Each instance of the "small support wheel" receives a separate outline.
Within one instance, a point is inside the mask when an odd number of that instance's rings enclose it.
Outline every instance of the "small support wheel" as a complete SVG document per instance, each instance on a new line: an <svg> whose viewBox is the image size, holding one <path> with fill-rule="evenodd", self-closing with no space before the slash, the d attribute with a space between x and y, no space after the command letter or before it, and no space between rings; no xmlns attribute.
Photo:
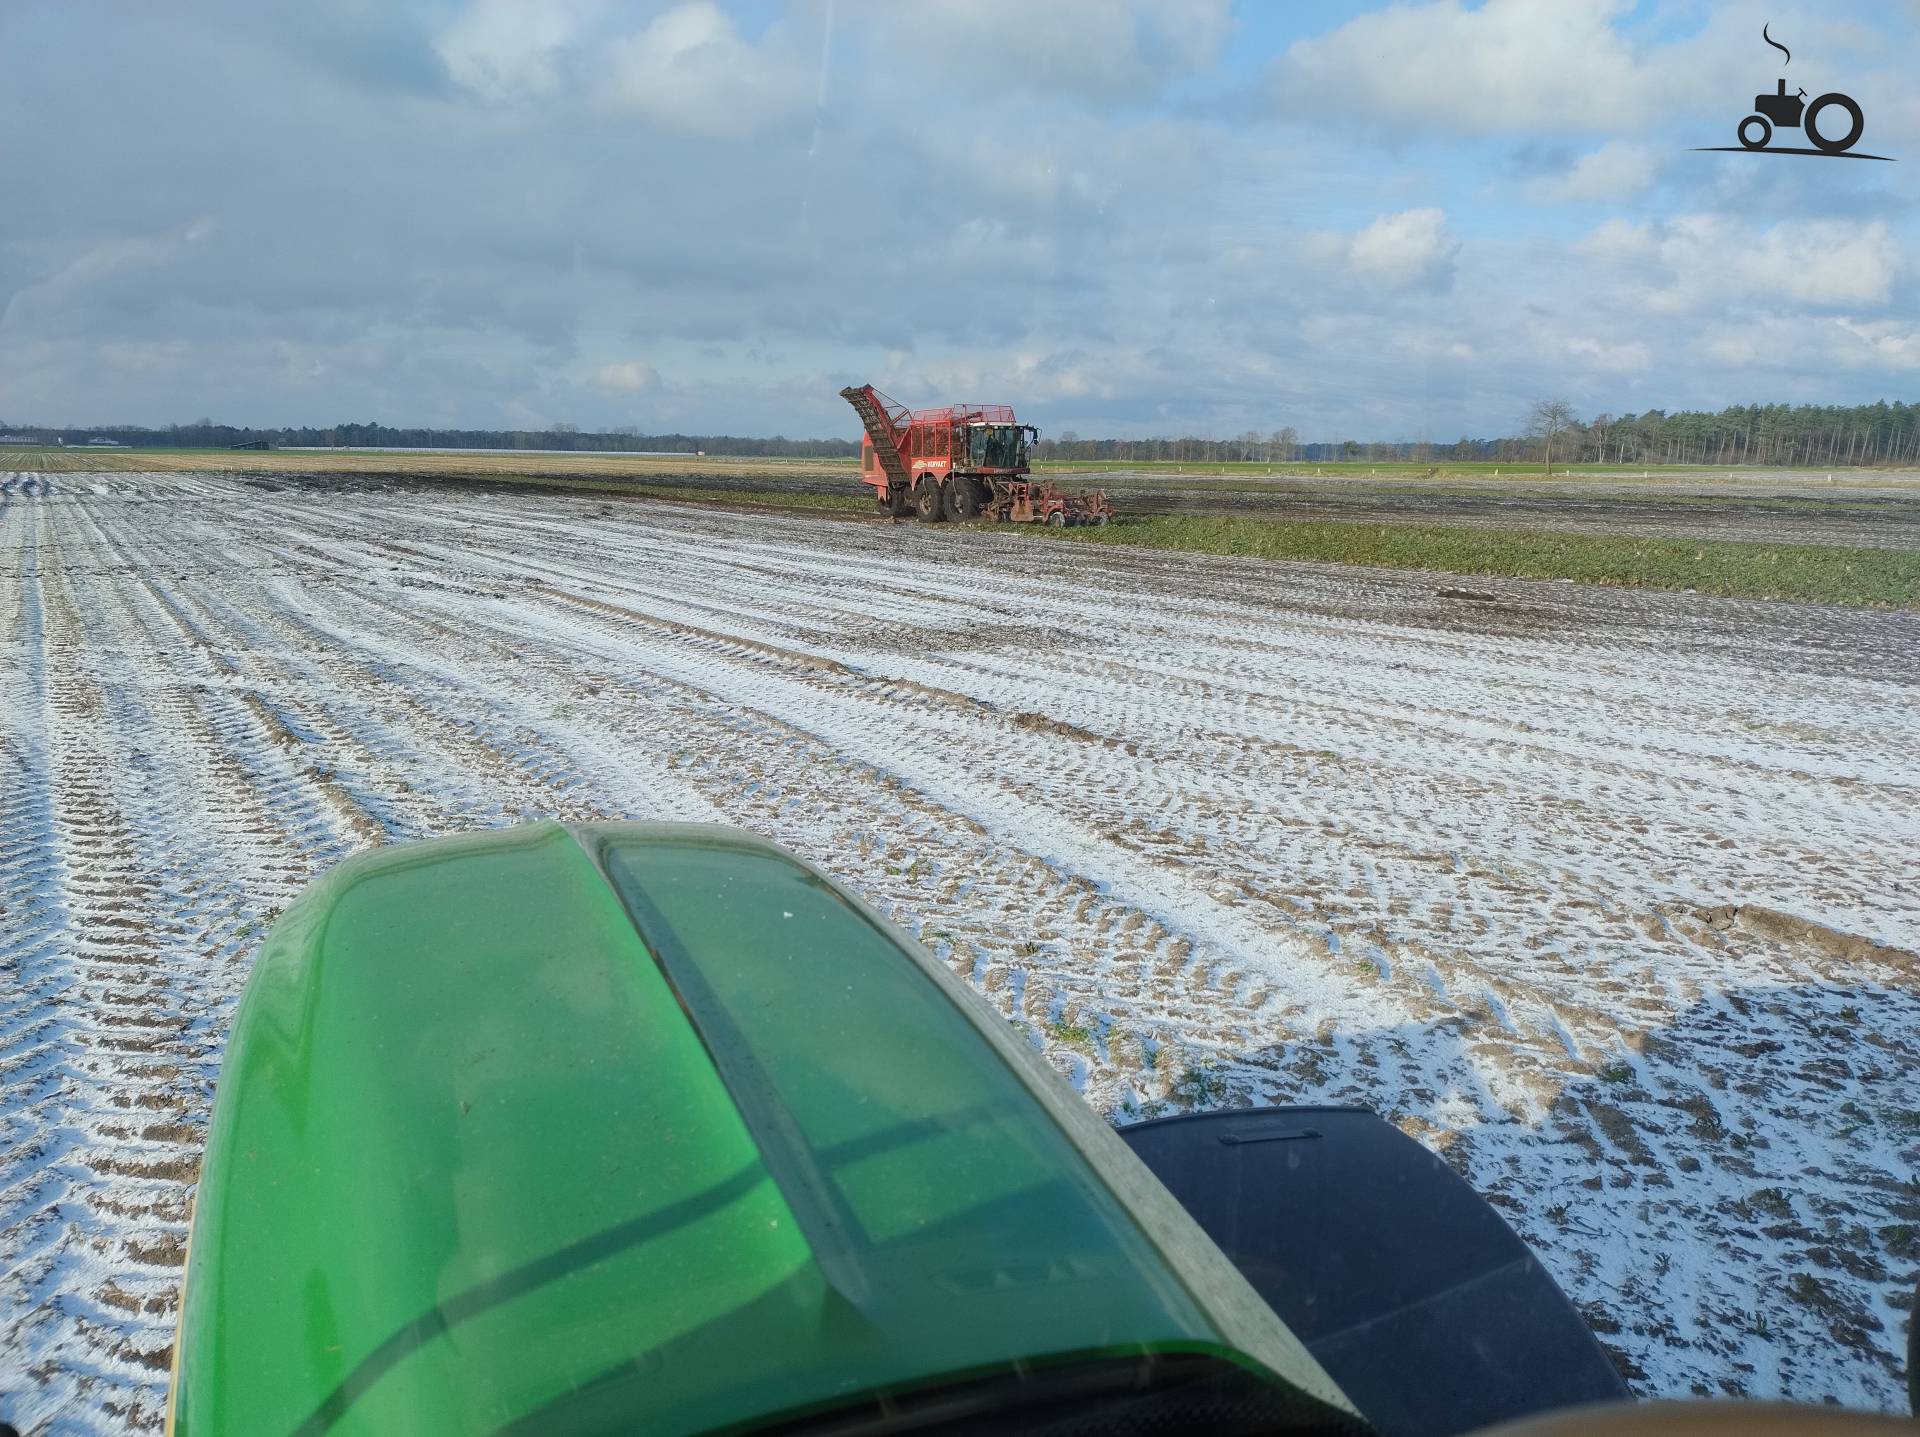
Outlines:
<svg viewBox="0 0 1920 1437"><path fill-rule="evenodd" d="M1095 527L1102 527L1107 526L1110 522L1111 516L1103 512L1097 515L1093 521Z"/></svg>
<svg viewBox="0 0 1920 1437"><path fill-rule="evenodd" d="M937 523L943 521L945 517L943 500L940 485L934 477L928 475L921 478L915 490L915 506L919 520L924 523Z"/></svg>
<svg viewBox="0 0 1920 1437"><path fill-rule="evenodd" d="M1064 529L1067 525L1067 517L1064 509L1057 509L1047 518L1046 522L1051 528Z"/></svg>
<svg viewBox="0 0 1920 1437"><path fill-rule="evenodd" d="M882 502L882 506L893 518L903 518L910 514L913 508L913 500L911 492L905 484L894 484L889 486L886 497Z"/></svg>

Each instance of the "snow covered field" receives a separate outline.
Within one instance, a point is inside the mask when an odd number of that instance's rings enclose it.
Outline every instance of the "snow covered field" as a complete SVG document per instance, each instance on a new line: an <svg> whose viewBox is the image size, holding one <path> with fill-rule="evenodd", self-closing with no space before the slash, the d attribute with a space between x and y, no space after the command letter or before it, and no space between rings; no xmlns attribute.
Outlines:
<svg viewBox="0 0 1920 1437"><path fill-rule="evenodd" d="M846 879L947 958L1115 1119L1199 1104L1354 1101L1377 1108L1449 1158L1534 1246L1644 1394L1743 1393L1898 1408L1905 1303L1920 1253L1920 618L1552 585L1448 578L1095 549L999 534L366 483L259 487L231 475L0 475L0 1419L61 1432L155 1427L162 1409L187 1204L229 1015L265 926L310 876L361 846L544 815L722 820L765 832Z"/></svg>

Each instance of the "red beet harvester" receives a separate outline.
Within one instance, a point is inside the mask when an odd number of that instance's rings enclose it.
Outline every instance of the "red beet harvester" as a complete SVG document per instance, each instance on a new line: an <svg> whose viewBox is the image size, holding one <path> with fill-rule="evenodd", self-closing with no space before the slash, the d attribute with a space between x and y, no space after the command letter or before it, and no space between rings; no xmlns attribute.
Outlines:
<svg viewBox="0 0 1920 1437"><path fill-rule="evenodd" d="M1061 528L1071 524L1107 524L1114 513L1103 490L1069 496L1048 481L1034 481L1029 474L1030 445L1039 437L1036 427L1017 423L1011 406L966 404L911 411L893 401L869 384L840 391L860 416L866 431L861 454L861 481L873 488L878 506L898 518L914 511L923 522L988 518L1001 522L1041 522Z"/></svg>

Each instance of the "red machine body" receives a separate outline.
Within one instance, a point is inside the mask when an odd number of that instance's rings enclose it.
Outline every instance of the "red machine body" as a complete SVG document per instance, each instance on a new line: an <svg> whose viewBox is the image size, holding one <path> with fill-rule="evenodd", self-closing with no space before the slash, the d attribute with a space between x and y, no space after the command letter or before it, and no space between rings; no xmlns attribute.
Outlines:
<svg viewBox="0 0 1920 1437"><path fill-rule="evenodd" d="M923 522L988 518L1002 522L1041 522L1055 525L1109 522L1113 511L1102 490L1080 495L1063 494L1049 482L1033 482L1029 469L1030 446L1039 434L1033 426L1019 424L1010 405L961 404L910 411L869 385L840 391L861 417L864 428L860 480L874 490L877 505L897 518L916 511Z"/></svg>

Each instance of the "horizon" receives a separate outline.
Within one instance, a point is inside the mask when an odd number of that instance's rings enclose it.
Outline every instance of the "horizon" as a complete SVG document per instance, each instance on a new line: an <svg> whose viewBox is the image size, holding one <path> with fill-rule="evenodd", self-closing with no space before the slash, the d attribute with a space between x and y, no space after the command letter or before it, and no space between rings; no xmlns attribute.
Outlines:
<svg viewBox="0 0 1920 1437"><path fill-rule="evenodd" d="M162 436L190 429L210 429L250 435L317 432L364 428L448 434L452 436L493 435L524 437L572 435L581 438L728 440L806 444L861 443L857 418L850 426L854 434L760 434L737 431L645 430L629 426L610 429L587 429L562 421L537 429L485 424L452 427L377 421L346 421L330 424L237 424L206 417L157 425L112 423L57 424L0 422L0 441L27 431L55 434L99 435L144 433ZM1902 407L1920 411L1920 399L1881 398L1820 404L1779 400L1739 400L1713 411L1655 405L1643 411L1602 409L1590 414L1576 414L1574 424L1585 427L1600 419L1617 422L1659 415L1665 417L1698 414L1713 418L1732 410L1785 411L1851 410ZM1291 442L1304 449L1352 443L1384 447L1428 445L1444 448L1458 443L1493 444L1524 440L1526 425L1521 421L1510 432L1473 435L1461 431L1454 440L1372 436L1309 437L1296 434ZM1042 433L1042 439L1058 442L1122 443L1164 440L1196 440L1207 443L1230 443L1248 438L1246 431L1237 434L1164 431L1135 435L1083 434L1064 430L1057 434ZM396 447L432 449L448 446L425 444ZM364 445L340 444L323 447L357 448ZM487 445L494 450L509 446Z"/></svg>

